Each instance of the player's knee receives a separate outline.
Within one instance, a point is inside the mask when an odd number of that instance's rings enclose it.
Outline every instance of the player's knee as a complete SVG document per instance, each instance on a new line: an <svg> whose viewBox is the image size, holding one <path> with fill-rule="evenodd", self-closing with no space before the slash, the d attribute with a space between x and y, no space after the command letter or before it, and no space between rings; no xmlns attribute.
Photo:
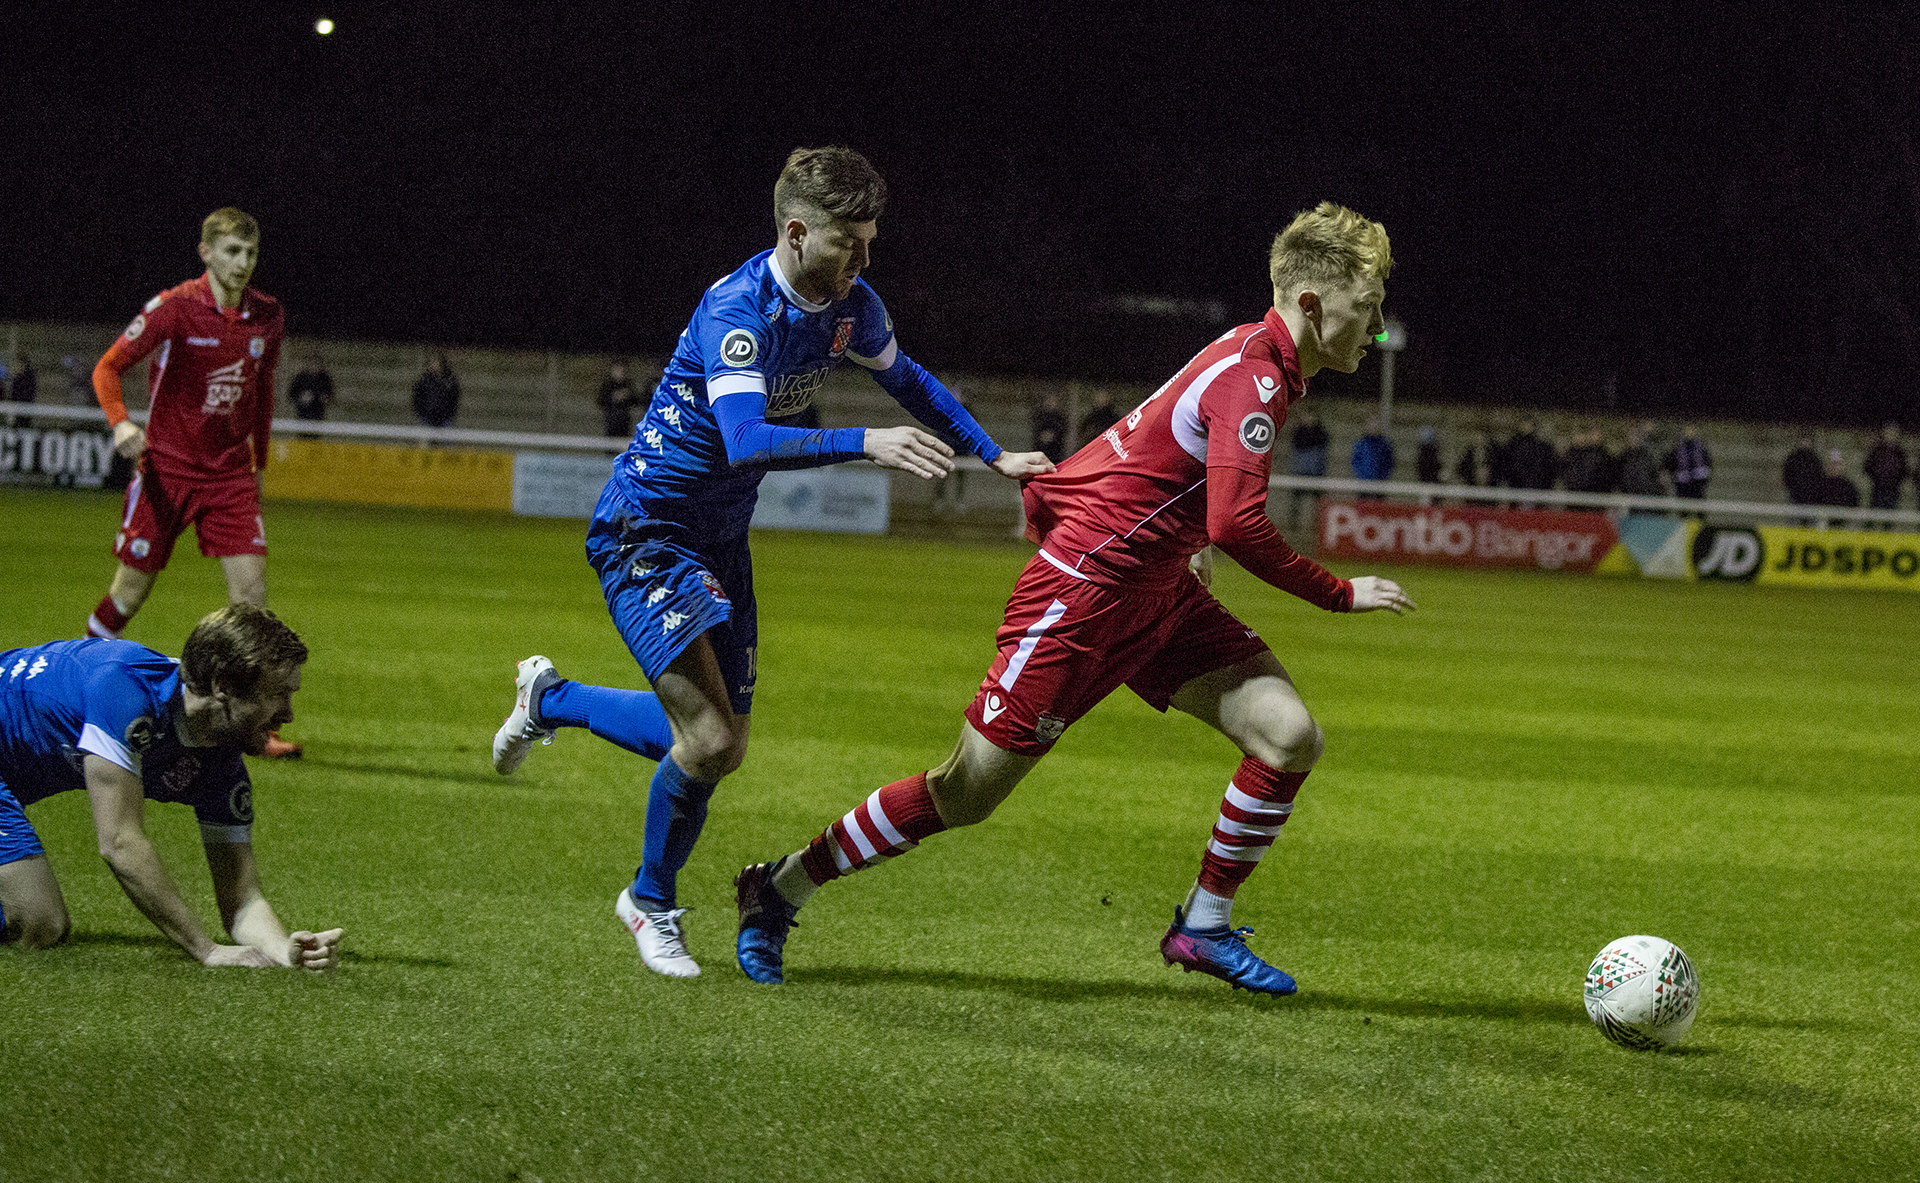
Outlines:
<svg viewBox="0 0 1920 1183"><path fill-rule="evenodd" d="M53 947L64 942L71 934L71 919L65 908L31 910L16 920L10 911L7 928L7 938L24 950L31 951Z"/></svg>
<svg viewBox="0 0 1920 1183"><path fill-rule="evenodd" d="M737 770L745 760L746 738L734 734L723 726L708 728L695 727L685 730L676 748L675 759L688 774L700 780L712 783Z"/></svg>
<svg viewBox="0 0 1920 1183"><path fill-rule="evenodd" d="M1262 717L1247 747L1249 754L1274 767L1294 772L1308 771L1317 763L1324 746L1324 733L1302 704L1294 702L1274 708Z"/></svg>

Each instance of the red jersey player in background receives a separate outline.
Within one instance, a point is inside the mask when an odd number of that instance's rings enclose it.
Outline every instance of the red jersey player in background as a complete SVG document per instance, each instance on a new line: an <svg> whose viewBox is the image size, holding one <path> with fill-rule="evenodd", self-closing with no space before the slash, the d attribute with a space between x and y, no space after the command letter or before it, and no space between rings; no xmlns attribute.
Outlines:
<svg viewBox="0 0 1920 1183"><path fill-rule="evenodd" d="M998 653L970 707L955 752L940 767L878 789L800 850L776 861L748 866L738 876L739 965L756 982L781 982L785 940L798 908L824 883L905 852L936 832L985 820L1071 724L1122 684L1162 711L1171 706L1214 726L1242 749L1193 886L1160 943L1164 960L1261 993L1290 994L1295 981L1251 952L1230 919L1233 896L1278 834L1302 782L1321 754L1322 734L1283 668L1259 636L1221 606L1208 589L1210 542L1262 580L1330 611L1407 611L1415 605L1395 582L1369 575L1345 581L1290 549L1265 515L1272 451L1290 404L1305 395L1305 381L1324 367L1352 373L1378 331L1392 254L1383 226L1325 201L1277 235L1269 259L1275 306L1260 322L1240 326L1213 342L1155 394L1048 475L1031 478L1024 491L1030 536L1041 548L1018 579L997 636Z"/></svg>
<svg viewBox="0 0 1920 1183"><path fill-rule="evenodd" d="M265 543L260 476L267 464L273 407L274 373L283 343L283 313L279 301L248 285L258 260L259 226L251 216L230 206L205 218L199 251L206 273L153 297L103 356L93 371L94 392L111 425L116 451L137 463L112 551L119 563L107 592L87 622L88 635L117 639L144 603L182 532L193 525L202 554L220 558L232 602L266 606ZM122 392L122 373L149 356L150 415L145 431L128 417ZM264 754L274 757L298 756L300 748L273 735Z"/></svg>

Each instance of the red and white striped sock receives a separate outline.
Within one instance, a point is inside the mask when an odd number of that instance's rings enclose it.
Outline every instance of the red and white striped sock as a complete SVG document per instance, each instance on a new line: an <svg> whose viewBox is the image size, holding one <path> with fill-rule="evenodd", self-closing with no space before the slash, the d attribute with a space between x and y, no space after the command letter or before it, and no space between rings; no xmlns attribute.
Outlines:
<svg viewBox="0 0 1920 1183"><path fill-rule="evenodd" d="M1189 895L1187 925L1192 928L1211 929L1229 925L1232 898L1273 843L1291 810L1296 795L1308 772L1284 772L1248 756L1242 761L1225 793L1194 891Z"/></svg>
<svg viewBox="0 0 1920 1183"><path fill-rule="evenodd" d="M133 614L124 610L110 594L102 598L87 622L87 636L111 639L120 639Z"/></svg>
<svg viewBox="0 0 1920 1183"><path fill-rule="evenodd" d="M798 856L810 886L816 887L913 849L920 841L947 828L936 810L924 772L880 788L824 830ZM801 903L790 891L782 890L792 903Z"/></svg>

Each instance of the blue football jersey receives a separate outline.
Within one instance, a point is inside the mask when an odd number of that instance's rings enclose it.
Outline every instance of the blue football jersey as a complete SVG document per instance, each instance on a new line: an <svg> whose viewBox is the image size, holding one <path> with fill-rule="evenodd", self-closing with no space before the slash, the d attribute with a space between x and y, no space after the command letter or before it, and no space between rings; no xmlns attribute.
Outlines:
<svg viewBox="0 0 1920 1183"><path fill-rule="evenodd" d="M85 785L82 764L85 754L97 755L139 776L147 799L192 804L203 827L219 827L228 841L245 841L252 818L251 784L238 747L187 747L181 725L183 706L177 661L131 641L91 639L61 641L0 652L0 781L24 805Z"/></svg>
<svg viewBox="0 0 1920 1183"><path fill-rule="evenodd" d="M846 298L819 305L805 299L789 283L769 249L709 288L680 338L627 451L615 461L612 483L628 506L645 517L680 524L717 536L744 534L753 511L758 485L768 468L822 465L861 457L863 429L808 433L801 429L774 429L788 445L746 456L730 456L715 402L723 398L747 399L752 419L761 420L794 415L811 405L830 372L844 359L869 369L901 403L963 449L993 458L1000 450L943 388L899 353L890 319L878 296L864 280L857 280Z"/></svg>

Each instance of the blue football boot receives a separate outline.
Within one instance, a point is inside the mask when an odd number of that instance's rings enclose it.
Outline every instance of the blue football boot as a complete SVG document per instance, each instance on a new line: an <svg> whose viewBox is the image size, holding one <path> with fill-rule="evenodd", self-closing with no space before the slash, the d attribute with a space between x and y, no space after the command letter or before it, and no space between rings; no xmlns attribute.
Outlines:
<svg viewBox="0 0 1920 1183"><path fill-rule="evenodd" d="M772 880L775 863L761 863L745 867L736 878L736 899L739 911L739 931L736 944L737 961L744 973L753 981L766 984L783 984L783 949L789 930L797 925L797 906L788 902L775 887Z"/></svg>
<svg viewBox="0 0 1920 1183"><path fill-rule="evenodd" d="M1178 965L1186 972L1199 971L1255 993L1290 995L1298 988L1292 977L1262 960L1248 948L1244 938L1254 933L1250 927L1196 930L1186 927L1184 910L1177 907L1173 921L1160 943L1161 954L1168 965Z"/></svg>

